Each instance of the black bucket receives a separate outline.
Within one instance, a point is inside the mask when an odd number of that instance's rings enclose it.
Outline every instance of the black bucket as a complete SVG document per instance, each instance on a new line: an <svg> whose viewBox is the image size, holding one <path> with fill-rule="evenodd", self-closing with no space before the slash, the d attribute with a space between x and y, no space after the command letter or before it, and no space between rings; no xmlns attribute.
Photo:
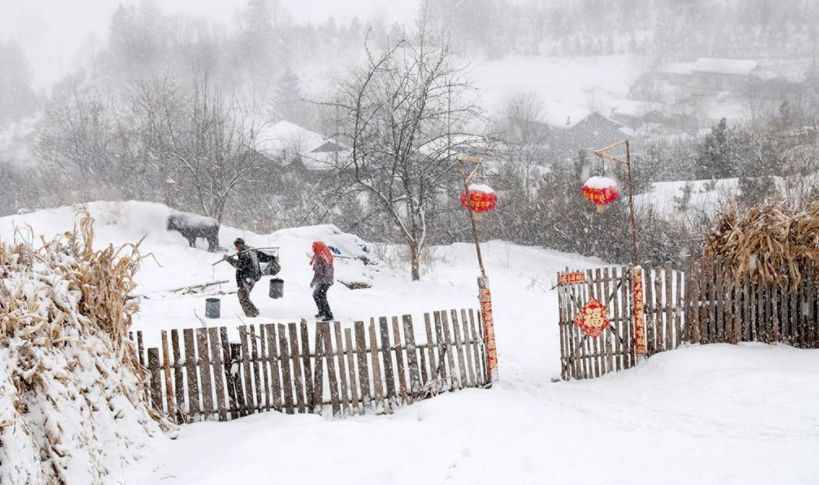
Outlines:
<svg viewBox="0 0 819 485"><path fill-rule="evenodd" d="M205 313L207 318L215 319L220 317L220 298L206 298L206 306Z"/></svg>
<svg viewBox="0 0 819 485"><path fill-rule="evenodd" d="M278 278L274 278L270 280L269 294L270 298L274 299L278 299L283 297L283 291L284 281Z"/></svg>

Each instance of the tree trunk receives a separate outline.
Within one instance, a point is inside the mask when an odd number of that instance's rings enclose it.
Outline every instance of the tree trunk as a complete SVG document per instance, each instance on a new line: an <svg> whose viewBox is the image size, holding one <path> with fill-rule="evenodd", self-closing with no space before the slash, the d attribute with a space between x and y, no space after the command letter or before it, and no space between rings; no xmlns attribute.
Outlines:
<svg viewBox="0 0 819 485"><path fill-rule="evenodd" d="M412 281L420 281L420 252L417 243L411 242L409 245L410 253L411 271Z"/></svg>

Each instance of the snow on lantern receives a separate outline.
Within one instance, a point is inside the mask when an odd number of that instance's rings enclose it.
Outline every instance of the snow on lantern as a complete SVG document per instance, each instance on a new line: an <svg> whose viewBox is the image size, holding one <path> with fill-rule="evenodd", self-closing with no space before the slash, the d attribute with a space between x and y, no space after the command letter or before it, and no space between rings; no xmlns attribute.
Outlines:
<svg viewBox="0 0 819 485"><path fill-rule="evenodd" d="M481 184L474 184L469 185L466 192L461 193L460 197L461 205L472 212L479 213L487 212L495 209L497 204L497 197L493 189L487 185Z"/></svg>
<svg viewBox="0 0 819 485"><path fill-rule="evenodd" d="M598 212L602 212L608 205L617 200L620 196L619 188L617 183L614 179L607 177L595 176L588 179L583 185L581 190L584 197L594 204L597 208Z"/></svg>

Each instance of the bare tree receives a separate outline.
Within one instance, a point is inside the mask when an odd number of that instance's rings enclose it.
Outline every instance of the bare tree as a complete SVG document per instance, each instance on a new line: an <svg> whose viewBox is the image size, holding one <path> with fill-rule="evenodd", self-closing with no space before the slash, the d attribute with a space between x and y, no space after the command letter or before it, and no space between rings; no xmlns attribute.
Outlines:
<svg viewBox="0 0 819 485"><path fill-rule="evenodd" d="M376 54L367 47L367 63L348 80L340 85L336 101L327 104L337 108L340 115L340 136L351 144L351 155L337 167L339 175L350 177L355 187L367 193L372 204L380 206L383 213L397 228L409 248L412 280L420 280L420 257L427 244L431 209L437 199L445 196L447 188L454 188L456 158L455 153L474 139L465 129L476 111L463 97L470 85L459 77L460 71L452 67L448 47L427 45L423 29L413 41L402 40Z"/></svg>
<svg viewBox="0 0 819 485"><path fill-rule="evenodd" d="M195 85L191 93L186 93L165 82L141 84L135 103L141 111L145 127L143 135L152 159L166 165L163 169L166 183L176 187L177 196L188 197L197 210L222 222L227 204L244 187L261 162L261 158L254 149L254 130L248 125L237 102L228 102L219 90L211 89L206 80Z"/></svg>

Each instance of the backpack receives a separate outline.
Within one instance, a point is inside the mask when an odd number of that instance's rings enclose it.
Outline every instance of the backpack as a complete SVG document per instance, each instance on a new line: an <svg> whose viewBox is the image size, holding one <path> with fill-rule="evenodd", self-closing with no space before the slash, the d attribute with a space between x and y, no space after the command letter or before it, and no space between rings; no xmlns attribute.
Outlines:
<svg viewBox="0 0 819 485"><path fill-rule="evenodd" d="M261 274L263 275L276 276L281 270L281 266L279 262L278 256L268 253L263 250L255 250L256 255L261 267Z"/></svg>

